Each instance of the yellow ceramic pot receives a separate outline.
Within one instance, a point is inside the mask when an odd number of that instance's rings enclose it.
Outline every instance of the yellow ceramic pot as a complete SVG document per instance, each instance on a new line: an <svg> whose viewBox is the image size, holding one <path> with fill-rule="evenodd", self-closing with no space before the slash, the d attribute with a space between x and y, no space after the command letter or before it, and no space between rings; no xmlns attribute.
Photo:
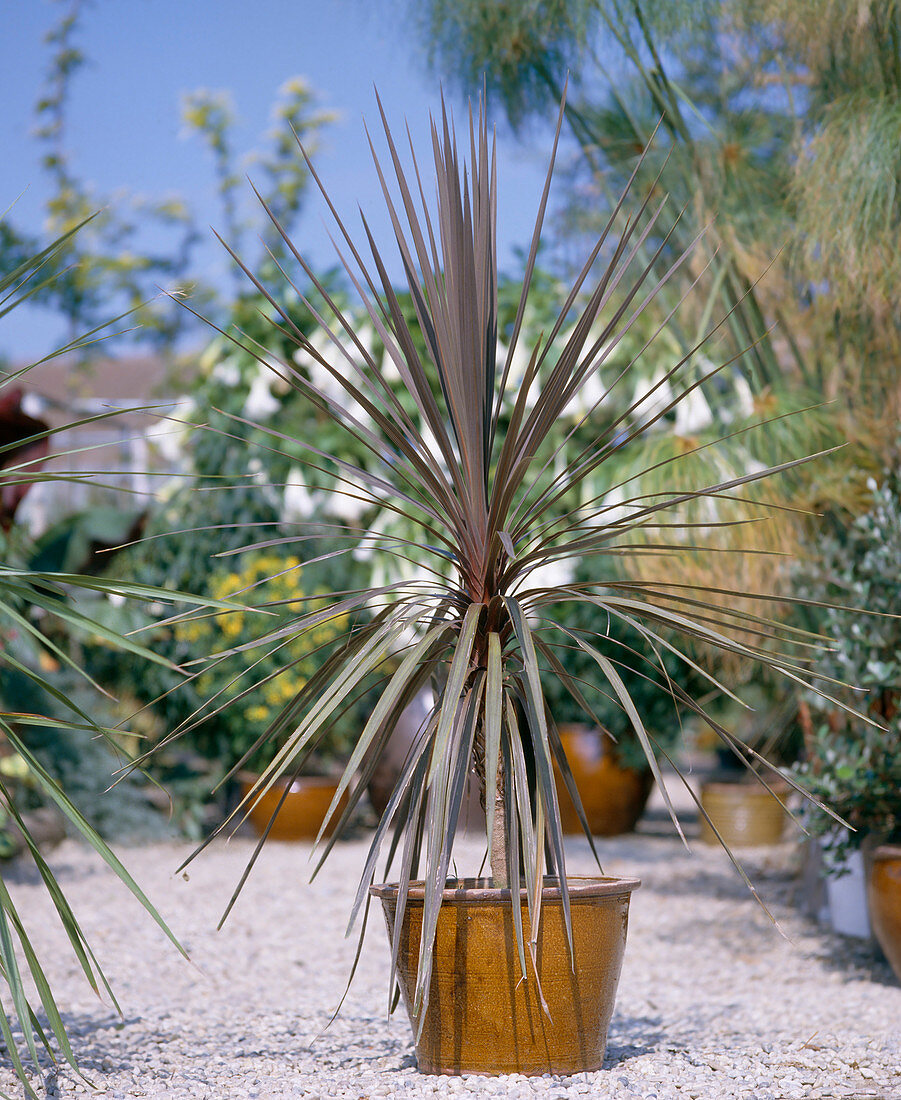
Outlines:
<svg viewBox="0 0 901 1100"><path fill-rule="evenodd" d="M702 786L700 799L702 806L725 842L729 847L762 846L780 843L783 836L787 815L779 800L760 784L710 782ZM709 822L701 815L701 840L716 846L719 842Z"/></svg>
<svg viewBox="0 0 901 1100"><path fill-rule="evenodd" d="M634 829L646 806L653 784L652 772L622 766L617 759L615 742L610 737L591 727L573 724L559 726L561 741L593 836L612 836L630 832ZM561 822L564 833L577 834L584 831L555 760L554 768Z"/></svg>
<svg viewBox="0 0 901 1100"><path fill-rule="evenodd" d="M510 890L492 889L488 880L451 880L445 890L438 921L429 999L416 1052L420 1071L438 1074L570 1074L598 1069L602 1065L625 945L630 893L641 884L636 879L569 878L574 958L573 967L566 935L559 885L552 878L545 881L537 948L537 974L549 1011L544 1013L527 947L528 980L522 981L513 921ZM401 990L415 1034L417 1029L412 1012L422 925L424 893L421 884L414 884L404 911L397 968ZM395 922L397 886L373 886L371 892L382 900L390 942ZM525 944L531 935L524 890L520 900Z"/></svg>

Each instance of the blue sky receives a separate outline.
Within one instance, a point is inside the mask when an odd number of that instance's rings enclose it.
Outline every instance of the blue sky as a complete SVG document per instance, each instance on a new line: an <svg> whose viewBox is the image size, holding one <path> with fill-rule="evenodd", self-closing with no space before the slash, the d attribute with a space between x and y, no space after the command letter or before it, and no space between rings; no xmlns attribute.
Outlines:
<svg viewBox="0 0 901 1100"><path fill-rule="evenodd" d="M406 24L406 5L390 0L162 0L95 0L85 7L78 43L90 61L74 78L67 141L74 170L102 196L121 192L155 198L177 193L199 212L200 225L221 223L209 156L199 140L184 137L179 115L181 94L199 88L230 90L239 118L235 144L241 153L257 144L269 125L271 107L281 83L294 75L304 75L318 92L323 106L339 111L341 120L328 129L317 165L338 208L355 226L357 202L386 240L387 224L363 129L363 116L374 129L378 122L373 85L377 85L395 134L408 122L422 160L429 151L428 113L439 108L439 83L426 70L414 33ZM0 160L0 210L16 202L8 218L21 229L40 231L48 188L39 166L40 151L32 135L33 107L50 57L42 36L67 7L51 0L6 0L0 56L0 131L4 155ZM505 133L499 119L499 249L501 269L512 264L512 248L528 244L544 176L552 131L534 134L527 149ZM45 353L61 334L51 323L13 315L3 321L0 348L17 359ZM311 194L296 238L317 266L333 263L320 205ZM213 240L196 255L195 275L224 286L228 264ZM447 95L460 120L465 106L461 95Z"/></svg>

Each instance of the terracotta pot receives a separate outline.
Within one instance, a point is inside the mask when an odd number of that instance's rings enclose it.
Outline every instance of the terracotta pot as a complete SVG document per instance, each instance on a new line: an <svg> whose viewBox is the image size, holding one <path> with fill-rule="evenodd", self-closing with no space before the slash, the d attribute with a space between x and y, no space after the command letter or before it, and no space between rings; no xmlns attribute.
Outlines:
<svg viewBox="0 0 901 1100"><path fill-rule="evenodd" d="M870 918L873 932L897 978L901 981L901 846L883 845L873 850L868 883L868 898Z"/></svg>
<svg viewBox="0 0 901 1100"><path fill-rule="evenodd" d="M614 836L632 831L643 813L653 786L653 777L650 771L624 767L617 761L615 742L608 736L588 726L560 725L559 730L564 750L593 836ZM565 833L580 834L584 831L555 761L554 767L561 821Z"/></svg>
<svg viewBox="0 0 901 1100"><path fill-rule="evenodd" d="M522 981L513 921L510 891L490 888L489 880L451 880L444 894L438 921L428 1005L416 1051L420 1071L438 1074L568 1074L596 1070L602 1065L625 945L630 895L640 884L637 879L569 878L575 968L571 963L558 884L546 879L537 947L537 974L550 1014L543 1012L527 946L528 980ZM417 1031L412 1012L423 912L423 885L414 884L404 913L398 960L398 979L415 1035ZM397 886L373 886L370 891L382 900L390 941L395 921ZM525 943L531 935L524 890L520 899Z"/></svg>
<svg viewBox="0 0 901 1100"><path fill-rule="evenodd" d="M272 840L314 840L337 789L337 782L329 778L301 776L291 781L290 788L268 835ZM263 834L279 804L288 780L278 780L250 810L248 818L258 835ZM341 813L347 805L348 795L345 791L325 835L331 835ZM243 797L249 793L256 779L248 776L241 779Z"/></svg>
<svg viewBox="0 0 901 1100"><path fill-rule="evenodd" d="M729 847L772 845L781 842L788 815L778 800L759 784L709 782L702 786L700 799L702 807L713 821L722 838ZM704 843L718 845L719 841L706 819L701 815L701 838Z"/></svg>

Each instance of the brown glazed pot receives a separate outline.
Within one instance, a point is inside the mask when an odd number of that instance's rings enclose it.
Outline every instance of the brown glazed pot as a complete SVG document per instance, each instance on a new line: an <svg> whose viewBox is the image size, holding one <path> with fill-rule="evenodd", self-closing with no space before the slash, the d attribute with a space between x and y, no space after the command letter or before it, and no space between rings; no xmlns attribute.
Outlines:
<svg viewBox="0 0 901 1100"><path fill-rule="evenodd" d="M337 790L337 783L333 779L301 776L290 782L290 788L268 835L271 840L313 840L317 835L329 806ZM283 779L277 781L249 811L248 817L257 834L261 835L265 832L289 781ZM347 804L349 794L345 791L324 835L331 835L340 816ZM256 777L246 776L241 781L243 798L250 792Z"/></svg>
<svg viewBox="0 0 901 1100"><path fill-rule="evenodd" d="M713 821L723 840L730 847L776 845L782 839L787 815L780 802L760 784L709 782L702 786L700 799L702 807ZM719 842L709 822L701 815L701 841L717 846Z"/></svg>
<svg viewBox="0 0 901 1100"><path fill-rule="evenodd" d="M868 880L868 906L873 932L897 978L901 982L901 845L883 845L874 849Z"/></svg>
<svg viewBox="0 0 901 1100"><path fill-rule="evenodd" d="M537 947L537 972L550 1014L543 1013L527 945L528 980L522 982L509 890L493 889L486 879L450 880L444 894L437 927L429 999L416 1053L420 1071L437 1074L572 1074L601 1068L625 946L630 893L641 884L635 879L569 877L575 970L570 958L557 880L546 879ZM403 918L397 967L402 996L415 1034L416 1026L412 1012L422 925L424 892L421 884L413 884ZM382 900L390 941L395 921L397 886L372 886L371 893ZM524 890L520 897L525 945L529 944L530 927Z"/></svg>
<svg viewBox="0 0 901 1100"><path fill-rule="evenodd" d="M650 771L624 767L616 759L615 743L612 738L589 726L564 724L558 727L562 743L593 836L614 836L632 831L643 813L653 786L653 777ZM584 831L555 761L554 768L562 828L566 834L579 834Z"/></svg>

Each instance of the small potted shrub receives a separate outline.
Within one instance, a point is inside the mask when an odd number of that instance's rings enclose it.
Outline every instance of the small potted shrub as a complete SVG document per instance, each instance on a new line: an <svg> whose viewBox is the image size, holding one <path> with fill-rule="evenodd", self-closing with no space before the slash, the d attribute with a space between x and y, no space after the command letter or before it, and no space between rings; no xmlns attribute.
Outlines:
<svg viewBox="0 0 901 1100"><path fill-rule="evenodd" d="M737 752L734 745L718 745L713 769L700 786L700 840L709 845L727 844L731 847L754 847L778 844L784 839L790 818L786 803L792 787L780 776L770 779L768 789L756 780L759 760L764 760L766 772L773 776L791 760L796 759L794 721L797 708L794 692L786 692L785 685L756 677L754 681L743 686L739 702L732 700L722 701L717 712L718 721L733 732L744 747Z"/></svg>
<svg viewBox="0 0 901 1100"><path fill-rule="evenodd" d="M195 679L195 689L208 703L180 732L185 742L225 772L237 772L244 798L252 793L248 817L258 833L277 839L315 839L337 788L337 778L349 753L358 717L354 708L337 717L304 763L303 774L284 774L257 789L259 776L269 767L281 748L280 740L267 735L272 724L288 702L301 693L348 627L347 614L323 618L304 631L296 632L289 626L298 615L315 614L322 602L320 591L306 584L307 569L298 557L270 548L232 557L232 568L222 566L208 578L209 595L216 601L242 602L246 607L177 621L174 628L176 644L212 654Z"/></svg>
<svg viewBox="0 0 901 1100"><path fill-rule="evenodd" d="M864 690L839 696L846 710L813 696L803 704L807 719L806 756L795 772L808 791L843 819L850 828L837 828L834 819L812 806L807 813L809 829L823 844L831 907L836 905L844 883L855 881L848 871L857 865L859 918L838 929L866 936L869 923L897 973L901 977L901 689L901 491L901 469L887 469L881 484L871 483L872 501L869 509L847 527L821 543L819 570L805 579L804 595L817 602L833 604L822 613L821 629L831 640L830 648L819 657L815 670L823 676L857 685ZM852 704L877 723L865 721L847 710ZM864 894L865 887L870 900L868 917Z"/></svg>
<svg viewBox="0 0 901 1100"><path fill-rule="evenodd" d="M290 440L312 466L336 468L334 489L403 518L406 535L380 527L368 536L384 554L418 563L414 574L327 597L327 608L297 615L290 627L300 634L339 614L349 616L342 640L266 731L279 748L259 781L268 785L314 750L371 674L382 675L329 811L342 829L402 711L428 686L432 701L371 843L353 908L354 918L376 897L383 903L394 971L414 1030L419 1068L430 1073L572 1073L601 1067L623 951L633 878L567 878L555 764L589 833L541 673L551 670L577 703L583 694L558 654L561 643L583 651L626 720L665 796L654 737L623 676L639 649L654 656L656 678L676 709L710 722L727 743L732 738L682 686L684 675L698 675L712 691L723 686L689 654L698 645L797 676L792 636L775 621L736 609L722 593L708 599L701 584L684 589L665 563L657 580L616 578L604 562L643 550L634 537L668 520L689 497L708 500L712 532L719 500L794 462L630 501L626 515L584 487L613 479L614 458L720 370L714 366L678 387L689 353L617 415L602 418L592 443L561 460L555 429L574 399L592 392L578 423L590 431L593 413L612 391L631 393L630 366L666 326L667 314L625 367L608 370L610 354L655 300L657 262L671 279L688 258L669 255L660 202L651 194L627 216L621 203L560 306L552 328L529 345L520 342L551 176L549 172L513 322L498 333L495 184L491 138L481 113L466 137L466 168L447 116L434 126L435 210L428 208L424 172L408 176L386 125L396 198L378 164L414 316L400 301L364 220L370 262L338 219L339 252L385 352L377 357L286 235L286 248L326 303L317 315L327 338L313 340L285 314L276 322L296 343L297 353L275 361L257 353L281 381L305 396L330 427L351 435L372 457L365 466L335 458L314 439ZM450 878L454 840L469 775L482 791L488 878ZM556 620L554 608L575 602L593 606L617 625L588 637ZM555 565L568 560L598 564L589 581L553 580ZM329 376L328 388L315 384L297 356ZM382 849L396 881L377 884ZM282 292L258 286L276 309ZM350 547L361 535L350 523L343 531ZM666 401L647 400L666 384Z"/></svg>
<svg viewBox="0 0 901 1100"><path fill-rule="evenodd" d="M574 698L549 662L544 662L542 681L545 700L554 719L590 831L594 836L610 836L631 831L641 816L653 786L653 773L628 715L599 670L596 661L571 638L564 635L552 651L582 698ZM603 636L630 658L619 664L619 674L647 729L653 733L657 747L671 753L678 747L681 730L681 719L666 681L666 676L678 676L684 690L702 686L703 678L668 654L662 654L662 666L650 645L590 601L563 601L553 609L554 623L588 641ZM562 773L554 763L562 825L565 833L581 833L583 828L576 806L568 793ZM573 572L571 584L591 585L598 568L579 564ZM611 569L610 580L626 579Z"/></svg>

